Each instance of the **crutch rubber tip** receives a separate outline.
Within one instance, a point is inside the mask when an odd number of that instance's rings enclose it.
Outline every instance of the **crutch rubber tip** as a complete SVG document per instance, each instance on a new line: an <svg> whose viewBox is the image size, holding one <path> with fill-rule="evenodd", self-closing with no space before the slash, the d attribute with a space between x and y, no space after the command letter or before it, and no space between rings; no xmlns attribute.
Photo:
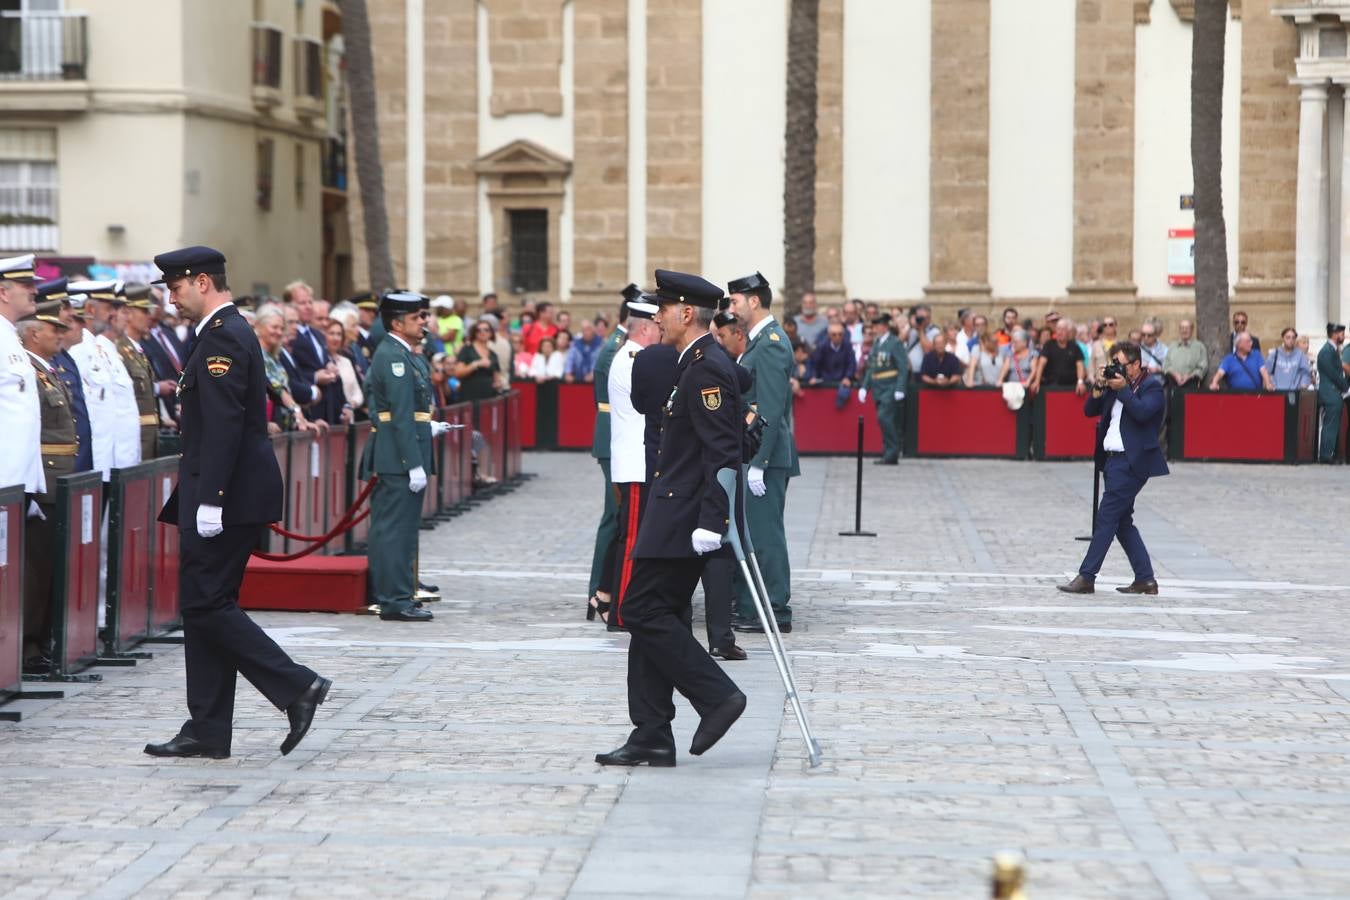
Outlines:
<svg viewBox="0 0 1350 900"><path fill-rule="evenodd" d="M747 699L742 692L736 691L705 716L701 720L692 740L689 753L696 756L701 755L714 746L725 734L745 710Z"/></svg>

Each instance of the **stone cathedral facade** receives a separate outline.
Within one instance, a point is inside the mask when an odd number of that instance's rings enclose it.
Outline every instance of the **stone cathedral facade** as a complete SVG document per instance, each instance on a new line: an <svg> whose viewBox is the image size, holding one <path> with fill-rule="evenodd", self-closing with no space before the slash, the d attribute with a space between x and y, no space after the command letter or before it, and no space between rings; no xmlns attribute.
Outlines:
<svg viewBox="0 0 1350 900"><path fill-rule="evenodd" d="M758 269L777 284L783 273L783 186L788 0L369 0L375 44L381 135L396 267L407 286L470 298L489 290L560 301L582 310L610 306L628 281L647 284L655 267L695 270L718 282ZM1189 97L1192 0L820 0L816 280L819 295L909 304L926 300L942 311L1014 305L1030 316L1056 307L1077 318L1109 312L1131 322L1151 313L1173 320L1194 308L1185 273L1190 212ZM1224 98L1224 185L1233 296L1263 336L1288 323L1320 336L1323 320L1350 317L1350 267L1338 263L1350 249L1339 157L1350 149L1341 86L1350 80L1345 31L1350 2L1230 0ZM352 219L354 272L364 273L358 218Z"/></svg>

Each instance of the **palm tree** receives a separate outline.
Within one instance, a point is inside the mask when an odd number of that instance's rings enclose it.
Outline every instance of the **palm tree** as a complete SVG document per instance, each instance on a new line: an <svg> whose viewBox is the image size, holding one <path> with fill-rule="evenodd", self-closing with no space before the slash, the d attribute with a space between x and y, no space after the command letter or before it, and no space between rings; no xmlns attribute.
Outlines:
<svg viewBox="0 0 1350 900"><path fill-rule="evenodd" d="M359 181L370 288L377 293L396 286L391 253L380 147L371 31L366 0L339 0L342 22L352 126L352 135L357 177Z"/></svg>
<svg viewBox="0 0 1350 900"><path fill-rule="evenodd" d="M1228 0L1195 0L1192 42L1191 84L1191 149L1193 177L1195 231L1194 256L1197 337L1207 346L1212 369L1228 351L1229 296L1227 238L1222 195L1222 118L1224 83L1224 65Z"/></svg>
<svg viewBox="0 0 1350 900"><path fill-rule="evenodd" d="M784 205L785 276L783 289L787 314L799 309L802 294L814 288L815 226L816 211L815 200L817 137L817 89L819 29L819 0L791 0L787 54L787 72Z"/></svg>

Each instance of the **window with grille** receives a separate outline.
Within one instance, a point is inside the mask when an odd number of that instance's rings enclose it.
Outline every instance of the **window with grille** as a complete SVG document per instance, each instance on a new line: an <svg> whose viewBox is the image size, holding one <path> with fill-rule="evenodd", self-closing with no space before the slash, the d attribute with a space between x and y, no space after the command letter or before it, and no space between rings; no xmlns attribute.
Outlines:
<svg viewBox="0 0 1350 900"><path fill-rule="evenodd" d="M270 211L272 207L273 177L274 141L270 138L262 138L257 141L257 206L264 211Z"/></svg>
<svg viewBox="0 0 1350 900"><path fill-rule="evenodd" d="M59 208L58 177L55 131L42 129L2 129L0 133L0 251L59 251L58 212Z"/></svg>
<svg viewBox="0 0 1350 900"><path fill-rule="evenodd" d="M253 26L253 85L280 90L281 82L282 50L282 31L276 27L256 22Z"/></svg>
<svg viewBox="0 0 1350 900"><path fill-rule="evenodd" d="M299 37L295 39L295 96L317 100L322 99L322 67L323 49L320 42L312 38Z"/></svg>
<svg viewBox="0 0 1350 900"><path fill-rule="evenodd" d="M548 251L548 211L540 209L509 210L510 234L511 283L515 292L545 292L549 290L548 277L549 266Z"/></svg>

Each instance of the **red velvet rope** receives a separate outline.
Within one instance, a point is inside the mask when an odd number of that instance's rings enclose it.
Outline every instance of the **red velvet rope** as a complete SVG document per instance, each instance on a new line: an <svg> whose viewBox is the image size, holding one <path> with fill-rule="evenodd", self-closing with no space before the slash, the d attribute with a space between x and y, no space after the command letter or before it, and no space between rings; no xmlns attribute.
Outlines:
<svg viewBox="0 0 1350 900"><path fill-rule="evenodd" d="M335 538L345 533L366 519L372 510L368 509L358 515L356 513L368 498L378 477L372 475L360 494L338 522L325 534L318 536L307 536L288 531L275 522L269 525L271 531L287 539L310 543L306 549L288 554L273 554L255 550L252 555L265 560L281 562L297 560L311 554L322 548Z"/></svg>

